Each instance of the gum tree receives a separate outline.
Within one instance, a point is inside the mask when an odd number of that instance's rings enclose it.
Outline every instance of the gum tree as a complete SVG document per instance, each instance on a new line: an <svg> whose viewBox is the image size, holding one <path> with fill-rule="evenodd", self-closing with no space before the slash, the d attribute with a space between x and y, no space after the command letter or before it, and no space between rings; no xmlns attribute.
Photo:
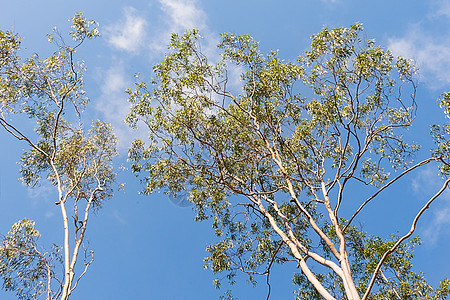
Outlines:
<svg viewBox="0 0 450 300"><path fill-rule="evenodd" d="M51 182L57 193L55 204L60 210L64 235L62 246L56 246L50 251L43 250L38 244L39 233L34 227L34 221L24 219L14 224L8 234L4 236L0 248L0 273L4 279L3 289L16 292L19 299L34 299L45 293L47 299L68 299L93 260L93 252L84 244L89 216L91 212L100 208L103 202L112 195L112 187L115 181L111 160L116 154L116 139L109 124L97 121L86 127L82 117L88 100L83 89L83 64L75 60L76 51L85 41L100 36L95 21L86 19L78 12L72 19L72 45L65 44L57 31L47 37L57 46L57 51L47 58L41 59L37 53L25 59L19 57L21 38L10 31L0 31L0 124L3 131L18 140L28 145L29 149L20 158L20 170L24 184L31 188L36 187L44 181ZM84 267L75 268L81 256ZM61 275L57 268L61 263L64 268ZM34 131L27 130L34 127Z"/></svg>
<svg viewBox="0 0 450 300"><path fill-rule="evenodd" d="M408 232L383 238L368 234L355 226L354 222L369 203L389 194L389 190L404 176L432 162L448 167L447 147L421 162L411 162L419 146L407 143L401 135L414 121L417 108L415 97L416 87L413 78L415 67L409 60L397 57L363 37L361 24L356 24L348 28L324 29L312 37L311 49L293 62L281 60L275 50L263 55L254 40L248 35L223 34L219 49L221 56L215 64L202 53L198 33L194 30L183 35L172 34L168 52L163 61L154 67L155 76L150 83L138 81L134 89L128 91L132 110L126 121L132 126L145 125L149 133L149 141L135 140L129 152L135 174L143 174L144 194L160 189L173 196L188 194L188 198L195 206L197 220L211 219L219 241L208 246L209 256L205 258L206 266L214 272L225 272L232 283L238 270L247 273L251 282L257 274L268 276L274 263L295 263L301 272L292 276L300 289L296 295L300 299L443 299L448 293L448 281L443 281L440 287L435 289L428 285L422 275L412 270L413 247L420 241L411 237L422 214L446 189L450 179L445 180L444 184L416 215ZM350 201L360 207L352 211L342 208ZM241 70L240 85L236 85L235 70Z"/></svg>

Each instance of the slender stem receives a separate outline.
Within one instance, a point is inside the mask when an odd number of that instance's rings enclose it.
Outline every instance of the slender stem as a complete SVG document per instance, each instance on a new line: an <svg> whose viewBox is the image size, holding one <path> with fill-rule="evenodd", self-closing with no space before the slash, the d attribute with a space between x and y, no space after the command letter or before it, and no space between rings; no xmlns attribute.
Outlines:
<svg viewBox="0 0 450 300"><path fill-rule="evenodd" d="M408 233L403 236L388 250L384 254L377 265L374 271L370 282L362 299L362 300L366 300L369 295L372 288L375 282L376 277L386 259L387 259L389 255L393 253L399 246L402 242L411 236L414 232L416 228L417 223L419 219L422 215L437 198L445 191L448 186L450 182L450 177L444 183L440 190L427 202L417 214L414 219L412 223L411 227Z"/></svg>

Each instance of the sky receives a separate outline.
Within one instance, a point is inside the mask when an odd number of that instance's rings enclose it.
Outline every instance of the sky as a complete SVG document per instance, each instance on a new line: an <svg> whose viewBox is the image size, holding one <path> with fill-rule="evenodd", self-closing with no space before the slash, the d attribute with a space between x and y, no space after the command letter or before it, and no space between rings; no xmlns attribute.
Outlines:
<svg viewBox="0 0 450 300"><path fill-rule="evenodd" d="M414 59L419 68L417 101L419 106L417 122L422 125L409 134L424 144L428 143L429 121L443 119L435 100L441 93L450 89L450 0L399 0L395 1L321 0L231 0L227 1L171 0L127 1L107 0L48 1L1 0L0 29L17 31L23 39L23 56L38 52L44 57L54 50L45 37L56 26L61 33L69 32L68 20L77 12L83 12L86 17L99 21L102 38L86 43L78 54L87 66L85 80L91 117L103 119L112 123L119 141L120 156L114 164L125 166L118 179L125 182L125 191L119 192L90 218L87 236L91 247L95 252L95 261L70 299L218 299L228 287L217 291L211 282L216 276L203 268L202 258L206 256L205 245L214 239L210 222L199 223L193 221L194 214L190 208L178 204L161 193L141 197L139 180L129 173L126 150L133 138L145 135L140 131L132 131L123 122L129 107L124 89L133 85L134 75L139 72L145 78L150 78L152 67L163 58L170 33L195 28L200 30L207 54L215 55L214 46L223 32L252 35L260 44L262 50L278 49L280 58L293 60L309 48L310 36L325 26L330 28L348 26L357 22L362 23L369 38L374 38L382 47L391 49L394 54ZM30 191L20 183L17 162L27 146L0 132L0 233L6 234L13 223L24 218L34 219L45 246L62 241L62 229L58 206L54 205L55 191L49 184ZM417 250L415 263L434 284L442 277L450 277L450 260L447 249L450 245L450 196L447 192L420 222L418 231L425 243ZM382 201L371 209L371 215L363 215L366 228L384 230L380 222L395 225L386 232L398 231L403 233L409 229L410 219L398 219L398 209L404 210L406 216L412 215L439 184L439 179L432 168L427 168L405 179L402 188L394 197L407 198L408 205L399 207ZM293 268L276 266L271 276L272 286L272 299L292 299L295 288L290 279ZM233 289L233 294L240 299L265 299L267 287L262 281L254 289L242 275ZM14 295L0 291L0 299L14 299Z"/></svg>

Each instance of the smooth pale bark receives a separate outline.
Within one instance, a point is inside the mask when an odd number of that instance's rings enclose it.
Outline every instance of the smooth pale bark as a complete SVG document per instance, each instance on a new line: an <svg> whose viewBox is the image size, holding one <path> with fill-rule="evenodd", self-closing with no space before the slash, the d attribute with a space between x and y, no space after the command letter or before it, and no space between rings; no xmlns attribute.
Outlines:
<svg viewBox="0 0 450 300"><path fill-rule="evenodd" d="M64 282L61 293L61 300L68 300L71 291L70 289L72 282L74 274L73 275L73 270L70 269L70 261L69 259L70 255L69 232L69 226L67 213L65 205L65 197L64 199L59 173L53 161L51 161L51 165L55 176L57 181L58 195L59 199L58 204L60 205L62 218L63 219L64 233Z"/></svg>
<svg viewBox="0 0 450 300"><path fill-rule="evenodd" d="M322 182L322 188L325 199L325 204L329 213L330 220L335 228L337 234L340 241L340 250L339 252L331 241L315 222L306 209L304 209L298 200L288 173L284 167L280 156L276 147L272 147L267 139L259 132L259 124L255 123L261 138L265 141L267 149L270 151L272 158L284 176L290 194L314 230L329 248L335 257L339 260L341 267L334 266L335 264L320 257L319 255L309 252L306 248L302 249L304 253L310 256L316 261L330 268L342 278L348 300L359 300L360 298L353 280L351 273L348 256L345 246L345 238L340 228L330 204L329 198L325 188L324 182ZM299 263L308 279L318 291L326 299L334 299L324 287L320 283L310 270L303 258L296 257L300 263ZM271 221L274 218L267 212L266 216L277 233L280 234L280 231L285 234L276 224L275 220ZM296 240L295 236L291 234L291 238ZM292 245L289 246L292 252L293 250ZM296 252L298 250L295 246ZM276 207L276 202L274 206Z"/></svg>
<svg viewBox="0 0 450 300"><path fill-rule="evenodd" d="M323 286L317 279L314 274L310 270L301 254L296 246L289 238L284 232L284 231L280 229L272 215L266 211L266 210L259 200L258 207L264 214L268 219L272 227L282 239L286 243L290 249L292 253L298 260L301 268L305 275L308 279L313 285L320 294L327 300L336 300Z"/></svg>
<svg viewBox="0 0 450 300"><path fill-rule="evenodd" d="M64 284L62 290L62 294L61 299L64 300L68 299L71 292L71 287L74 275L74 271L70 269L70 263L69 232L69 228L67 214L65 207L65 202L60 202L64 226L64 276Z"/></svg>
<svg viewBox="0 0 450 300"><path fill-rule="evenodd" d="M338 220L331 206L330 200L326 188L325 182L322 181L321 184L322 192L325 199L325 206L328 212L330 220L333 225L340 242L340 259L339 259L343 273L343 280L348 300L359 300L360 298L353 280L350 267L348 255L345 244L346 244L345 237L339 225Z"/></svg>

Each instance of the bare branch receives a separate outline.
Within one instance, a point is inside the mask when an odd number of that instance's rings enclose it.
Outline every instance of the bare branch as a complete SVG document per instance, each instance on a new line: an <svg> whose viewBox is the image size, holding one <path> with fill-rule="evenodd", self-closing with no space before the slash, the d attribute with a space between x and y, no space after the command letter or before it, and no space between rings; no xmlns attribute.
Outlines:
<svg viewBox="0 0 450 300"><path fill-rule="evenodd" d="M402 242L410 237L414 232L416 228L417 223L419 219L422 215L437 198L445 191L448 186L450 182L450 177L444 183L440 190L427 202L417 214L414 219L412 223L411 227L408 233L403 236L388 250L384 253L377 265L374 271L368 286L364 295L362 299L363 300L367 299L374 284L375 279L383 264L390 254L391 254L399 247Z"/></svg>
<svg viewBox="0 0 450 300"><path fill-rule="evenodd" d="M439 159L440 158L429 158L420 162L404 171L400 174L394 178L382 187L374 194L365 201L356 211L352 216L344 227L343 230L344 233L353 220L365 206L366 205L377 196L384 190L390 186L399 179L413 170L419 167L427 164L433 161L435 161Z"/></svg>

